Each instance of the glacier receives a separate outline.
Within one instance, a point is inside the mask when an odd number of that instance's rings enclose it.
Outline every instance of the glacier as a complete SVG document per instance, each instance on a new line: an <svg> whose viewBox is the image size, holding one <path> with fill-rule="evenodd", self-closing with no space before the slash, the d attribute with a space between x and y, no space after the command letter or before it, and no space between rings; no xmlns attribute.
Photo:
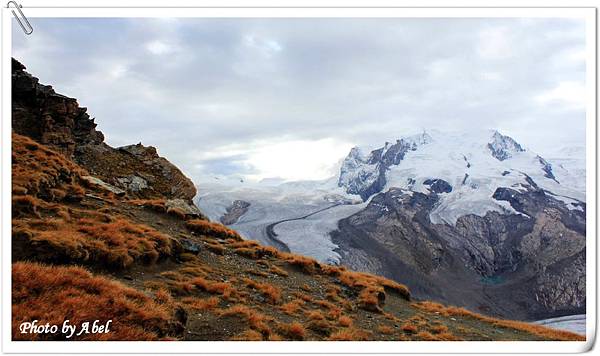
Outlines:
<svg viewBox="0 0 600 356"><path fill-rule="evenodd" d="M335 244L331 242L330 233L337 229L337 222L364 209L372 197L391 188L400 188L408 192L429 193L434 187L433 182L443 182L451 188L438 193L439 201L429 215L431 223L454 225L459 217L471 214L482 216L491 210L504 214L522 214L511 207L508 202L493 199L494 192L501 187L522 191L533 184L564 203L571 209L580 209L585 202L585 149L573 147L558 149L546 158L522 145L514 139L495 130L474 130L467 132L442 132L435 130L427 130L415 135L400 136L395 143L386 142L381 147L354 147L341 163L339 175L320 181L282 182L274 179L256 183L247 182L242 179L215 179L197 182L198 194L193 201L211 220L218 221L234 200L250 202L249 210L229 227L237 230L244 238L256 240L265 244L273 244L266 231L269 225L276 223L272 231L293 252L312 256L322 262L337 263L339 259ZM298 218L320 211L303 219Z"/></svg>

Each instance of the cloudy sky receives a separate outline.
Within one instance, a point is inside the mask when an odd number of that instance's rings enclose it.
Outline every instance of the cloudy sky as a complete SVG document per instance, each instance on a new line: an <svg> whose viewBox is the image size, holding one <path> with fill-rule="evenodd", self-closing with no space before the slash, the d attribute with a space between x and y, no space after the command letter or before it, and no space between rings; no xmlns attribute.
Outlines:
<svg viewBox="0 0 600 356"><path fill-rule="evenodd" d="M525 146L547 156L558 145L585 145L585 22L572 19L44 19L31 19L36 32L28 37L13 23L13 54L43 83L51 84L58 92L77 98L97 120L109 143L116 146L140 142L152 146L197 181L216 175L231 175L254 179L277 177L288 180L325 178L331 175L340 159L355 145L376 145L427 129L460 131L475 128L495 128L514 137Z"/></svg>

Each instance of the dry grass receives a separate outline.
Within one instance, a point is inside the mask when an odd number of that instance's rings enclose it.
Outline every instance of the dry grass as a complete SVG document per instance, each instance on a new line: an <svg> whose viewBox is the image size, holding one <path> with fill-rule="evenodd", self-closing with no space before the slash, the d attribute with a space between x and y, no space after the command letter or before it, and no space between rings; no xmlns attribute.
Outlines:
<svg viewBox="0 0 600 356"><path fill-rule="evenodd" d="M332 275L337 277L342 284L359 291L358 302L359 307L369 311L378 312L382 312L382 306L385 301L386 295L386 291L394 293L407 300L410 300L410 292L406 286L384 278L366 273L350 271L340 268L329 270ZM327 294L330 298L335 300L337 297L337 291L331 291Z"/></svg>
<svg viewBox="0 0 600 356"><path fill-rule="evenodd" d="M314 299L309 295L298 292L293 292L292 295L293 295L299 299L300 299L306 302L310 302Z"/></svg>
<svg viewBox="0 0 600 356"><path fill-rule="evenodd" d="M244 257L256 260L261 259L266 256L279 256L280 252L273 247L269 246L264 246L260 245L257 241L251 240L244 240L240 241L233 241L225 245L229 248L232 248L235 253Z"/></svg>
<svg viewBox="0 0 600 356"><path fill-rule="evenodd" d="M327 310L327 318L330 319L338 319L342 312L342 309L330 302L325 300L317 300L313 303Z"/></svg>
<svg viewBox="0 0 600 356"><path fill-rule="evenodd" d="M285 314L292 315L296 315L296 313L300 310L302 310L302 308L305 304L305 301L304 301L300 299L296 299L294 300L289 302L282 305L280 308Z"/></svg>
<svg viewBox="0 0 600 356"><path fill-rule="evenodd" d="M430 327L430 331L435 334L441 334L445 333L449 331L447 326L443 325L439 324L441 325L435 325Z"/></svg>
<svg viewBox="0 0 600 356"><path fill-rule="evenodd" d="M352 325L352 323L353 323L351 318L347 316L341 315L338 320L339 325L343 327L348 327Z"/></svg>
<svg viewBox="0 0 600 356"><path fill-rule="evenodd" d="M182 210L182 209L174 207L169 207L167 210L167 214L168 214L182 220L186 220L187 218L186 212Z"/></svg>
<svg viewBox="0 0 600 356"><path fill-rule="evenodd" d="M401 330L405 332L405 333L412 334L416 333L418 329L417 326L414 325L409 323L406 323L401 326Z"/></svg>
<svg viewBox="0 0 600 356"><path fill-rule="evenodd" d="M16 242L27 246L31 257L43 261L73 262L88 264L96 264L106 268L125 268L130 266L136 261L149 264L154 263L161 257L170 256L172 251L172 241L170 237L144 225L139 224L120 218L114 218L104 214L98 214L90 218L71 219L67 221L61 218L51 219L39 219L13 220L13 238Z"/></svg>
<svg viewBox="0 0 600 356"><path fill-rule="evenodd" d="M326 320L322 319L318 319L320 320L310 320L307 325L307 328L321 335L325 336L329 336L332 332L334 328L334 325Z"/></svg>
<svg viewBox="0 0 600 356"><path fill-rule="evenodd" d="M354 328L345 328L337 331L332 334L327 340L334 341L364 341L369 340L371 334L366 331Z"/></svg>
<svg viewBox="0 0 600 356"><path fill-rule="evenodd" d="M190 297L186 297L181 299L182 303L195 310L202 310L200 311L208 310L212 310L216 308L219 304L219 300L217 297L203 298Z"/></svg>
<svg viewBox="0 0 600 356"><path fill-rule="evenodd" d="M378 312L382 312L381 305L385 299L385 294L382 287L374 286L369 286L361 290L358 297L359 305L362 308L368 311Z"/></svg>
<svg viewBox="0 0 600 356"><path fill-rule="evenodd" d="M399 322L402 320L396 316L392 314L387 312L383 312L383 315L385 318L394 322Z"/></svg>
<svg viewBox="0 0 600 356"><path fill-rule="evenodd" d="M225 251L225 248L221 245L217 243L207 243L205 246L207 249L208 250L215 254L219 255L223 255Z"/></svg>
<svg viewBox="0 0 600 356"><path fill-rule="evenodd" d="M254 248L249 248L241 247L239 248L235 248L234 251L238 255L252 259L256 259L260 258L260 256L258 250Z"/></svg>
<svg viewBox="0 0 600 356"><path fill-rule="evenodd" d="M80 200L82 195L82 189L79 184L80 177L87 174L86 171L60 154L39 144L27 137L12 133L12 181L13 191L22 195L27 194L44 198L46 200L62 200L68 197L73 200Z"/></svg>
<svg viewBox="0 0 600 356"><path fill-rule="evenodd" d="M259 270L249 269L245 269L243 273L248 274L260 277L267 278L269 277L269 274L266 272Z"/></svg>
<svg viewBox="0 0 600 356"><path fill-rule="evenodd" d="M279 267L275 265L270 265L269 267L269 271L274 274L284 277L288 277L289 276L288 272Z"/></svg>
<svg viewBox="0 0 600 356"><path fill-rule="evenodd" d="M306 336L306 330L303 325L298 322L294 322L287 324L278 324L278 331L282 333L286 337L292 340L303 340Z"/></svg>
<svg viewBox="0 0 600 356"><path fill-rule="evenodd" d="M167 212L166 201L165 199L134 199L130 200L125 201L132 205L139 206L159 212L163 213Z"/></svg>
<svg viewBox="0 0 600 356"><path fill-rule="evenodd" d="M197 219L186 221L186 225L188 229L196 233L203 235L209 235L222 238L235 240L240 241L242 240L238 233L220 224L210 222L205 220Z"/></svg>
<svg viewBox="0 0 600 356"><path fill-rule="evenodd" d="M342 290L338 287L334 285L329 285L327 286L326 295L327 299L332 300L330 301L336 302L340 301L340 297L339 294L341 291Z"/></svg>
<svg viewBox="0 0 600 356"><path fill-rule="evenodd" d="M413 307L430 312L436 312L444 316L453 316L468 317L489 323L495 326L519 330L544 338L552 340L585 341L585 336L565 331L552 329L537 325L518 321L498 319L475 313L463 308L455 307L446 307L441 304L433 302L426 301L424 302L411 303Z"/></svg>
<svg viewBox="0 0 600 356"><path fill-rule="evenodd" d="M174 301L174 300L171 294L168 290L164 288L161 288L154 293L155 297L154 298L157 303L167 305L172 305Z"/></svg>
<svg viewBox="0 0 600 356"><path fill-rule="evenodd" d="M230 298L235 291L234 287L231 283L227 282L220 282L208 280L202 277L197 277L191 280L191 284L200 289L209 293L214 294L220 294L226 300Z"/></svg>
<svg viewBox="0 0 600 356"><path fill-rule="evenodd" d="M172 311L166 305L164 295L156 301L140 292L103 277L95 276L81 267L51 267L35 263L19 262L12 265L12 330L14 340L62 340L66 337L61 334L20 334L19 324L37 319L43 324L47 323L61 325L65 319L69 319L71 324L77 325L90 320L112 321L109 334L84 334L69 340L154 340L169 336L177 336L183 327L172 318Z"/></svg>
<svg viewBox="0 0 600 356"><path fill-rule="evenodd" d="M215 272L210 266L198 263L198 258L194 255L194 259L188 262L181 268L176 270L181 274L194 277L199 276L206 276Z"/></svg>
<svg viewBox="0 0 600 356"><path fill-rule="evenodd" d="M415 336L418 340L427 341L437 341L438 339L437 337L426 331L419 331Z"/></svg>
<svg viewBox="0 0 600 356"><path fill-rule="evenodd" d="M344 270L339 270L339 279L341 283L349 287L362 289L365 288L380 289L379 287L383 288L384 290L391 291L396 293L406 300L410 300L410 292L407 287L394 281L367 273Z"/></svg>
<svg viewBox="0 0 600 356"><path fill-rule="evenodd" d="M263 283L252 280L245 277L243 281L247 287L254 289L258 291L266 298L268 302L272 304L276 304L280 302L282 293L280 288L271 284L267 283Z"/></svg>
<svg viewBox="0 0 600 356"><path fill-rule="evenodd" d="M395 332L394 328L391 327L386 325L381 325L377 327L377 331L382 334L389 335L393 334Z"/></svg>
<svg viewBox="0 0 600 356"><path fill-rule="evenodd" d="M253 309L252 309L245 305L237 304L226 309L220 312L219 314L221 317L234 316L240 317L246 320L252 329L258 331L263 335L267 336L271 334L271 329L266 322L270 319L264 315Z"/></svg>
<svg viewBox="0 0 600 356"><path fill-rule="evenodd" d="M321 311L317 310L313 310L311 311L307 311L306 314L307 318L311 320L324 320L325 318Z"/></svg>
<svg viewBox="0 0 600 356"><path fill-rule="evenodd" d="M383 286L386 292L388 291L396 293L406 300L410 300L410 290L404 285L394 281L379 276L375 276L375 278L379 284Z"/></svg>
<svg viewBox="0 0 600 356"><path fill-rule="evenodd" d="M233 341L263 341L264 339L262 334L254 330L248 329L230 339Z"/></svg>
<svg viewBox="0 0 600 356"><path fill-rule="evenodd" d="M227 247L235 249L240 248L246 248L253 249L257 248L261 246L258 242L259 241L251 240L244 240L240 241L237 241L231 242L227 244Z"/></svg>
<svg viewBox="0 0 600 356"><path fill-rule="evenodd" d="M21 196L17 195L13 195L12 200L12 218L28 217L26 216L41 217L38 210L41 204L44 204L40 200L32 196L28 195L23 195Z"/></svg>
<svg viewBox="0 0 600 356"><path fill-rule="evenodd" d="M321 265L315 259L304 256L286 253L280 252L280 257L292 266L299 268L303 272L310 275L314 274L321 270Z"/></svg>

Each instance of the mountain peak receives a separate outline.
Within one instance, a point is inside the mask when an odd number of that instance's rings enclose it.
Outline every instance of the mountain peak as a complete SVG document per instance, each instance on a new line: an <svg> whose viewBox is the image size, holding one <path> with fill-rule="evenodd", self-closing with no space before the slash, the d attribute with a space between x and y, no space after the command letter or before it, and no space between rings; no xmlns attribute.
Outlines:
<svg viewBox="0 0 600 356"><path fill-rule="evenodd" d="M523 152L526 150L511 137L501 134L499 131L495 130L492 136L490 141L487 146L491 152L492 156L499 160L499 161L503 161L512 157L519 152Z"/></svg>

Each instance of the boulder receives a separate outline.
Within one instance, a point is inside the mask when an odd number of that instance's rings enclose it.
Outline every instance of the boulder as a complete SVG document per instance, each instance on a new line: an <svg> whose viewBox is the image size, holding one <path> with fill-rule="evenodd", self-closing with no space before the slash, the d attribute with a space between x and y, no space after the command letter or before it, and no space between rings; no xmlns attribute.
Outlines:
<svg viewBox="0 0 600 356"><path fill-rule="evenodd" d="M107 191L108 191L118 196L122 196L126 194L126 192L125 191L107 183L98 178L91 176L82 176L81 179L86 183L91 186L95 186Z"/></svg>
<svg viewBox="0 0 600 356"><path fill-rule="evenodd" d="M127 190L134 192L139 192L149 187L148 183L145 179L140 177L136 175L130 175L126 177L120 177L116 178L120 185Z"/></svg>
<svg viewBox="0 0 600 356"><path fill-rule="evenodd" d="M176 198L178 199L170 199L166 201L165 206L169 209L177 209L183 212L186 216L191 217L203 217L203 216L199 209L193 204L191 204L182 199Z"/></svg>

